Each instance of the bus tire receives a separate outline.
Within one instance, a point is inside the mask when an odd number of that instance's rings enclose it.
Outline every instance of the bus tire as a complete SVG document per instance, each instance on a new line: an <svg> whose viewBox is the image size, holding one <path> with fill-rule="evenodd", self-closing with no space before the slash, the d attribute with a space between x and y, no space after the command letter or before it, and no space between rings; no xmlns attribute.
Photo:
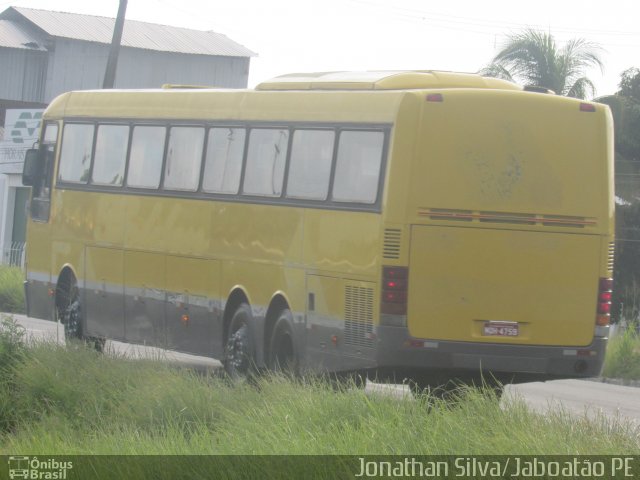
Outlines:
<svg viewBox="0 0 640 480"><path fill-rule="evenodd" d="M57 317L64 326L65 337L66 341L75 339L80 341L83 337L83 312L81 303L80 292L74 275L70 275L59 284L57 290L55 308L55 312Z"/></svg>
<svg viewBox="0 0 640 480"><path fill-rule="evenodd" d="M81 340L88 346L100 353L104 351L106 339L99 337L90 337L85 335L84 326L84 312L81 301L81 297L79 289L77 285L77 281L73 275L69 274L61 283L58 288L56 301L55 312L56 316L64 326L65 338L66 341Z"/></svg>
<svg viewBox="0 0 640 480"><path fill-rule="evenodd" d="M292 315L290 309L284 309L279 314L272 331L269 346L270 357L269 366L271 370L296 375L298 372L298 360L295 347L295 343L292 324Z"/></svg>
<svg viewBox="0 0 640 480"><path fill-rule="evenodd" d="M241 303L235 311L230 322L224 351L223 364L226 373L230 379L237 381L250 378L255 371L255 343L250 324L252 317L250 306L245 303Z"/></svg>

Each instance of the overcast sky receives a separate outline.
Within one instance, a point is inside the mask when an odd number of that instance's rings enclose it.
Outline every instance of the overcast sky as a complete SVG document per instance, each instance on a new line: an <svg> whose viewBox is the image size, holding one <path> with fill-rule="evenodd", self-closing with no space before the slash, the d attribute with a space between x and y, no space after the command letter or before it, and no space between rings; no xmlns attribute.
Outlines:
<svg viewBox="0 0 640 480"><path fill-rule="evenodd" d="M446 2L419 0L228 0L224 1L178 0L129 0L126 18L222 33L259 54L251 62L249 86L283 73L344 70L431 69L473 72L483 67L503 44L508 35L529 27L551 32L560 43L572 38L581 37L601 45L605 71L594 70L587 73L596 85L599 95L615 93L623 69L640 65L640 0L535 0L531 1L497 0L454 0ZM116 17L119 0L20 0L8 1L0 0L0 10L16 6Z"/></svg>

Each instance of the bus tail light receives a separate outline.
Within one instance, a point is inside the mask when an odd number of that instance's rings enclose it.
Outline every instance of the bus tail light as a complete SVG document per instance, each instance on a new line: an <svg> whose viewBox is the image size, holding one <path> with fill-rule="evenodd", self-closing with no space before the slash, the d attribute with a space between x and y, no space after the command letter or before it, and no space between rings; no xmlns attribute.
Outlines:
<svg viewBox="0 0 640 480"><path fill-rule="evenodd" d="M612 295L613 279L609 278L600 278L599 283L597 307L596 322L597 326L605 327L609 325L610 321L611 306L612 300Z"/></svg>
<svg viewBox="0 0 640 480"><path fill-rule="evenodd" d="M408 294L408 267L384 266L382 274L381 299L381 314L384 316L380 323L397 325L401 323L406 325L407 304ZM402 316L402 319L392 317Z"/></svg>

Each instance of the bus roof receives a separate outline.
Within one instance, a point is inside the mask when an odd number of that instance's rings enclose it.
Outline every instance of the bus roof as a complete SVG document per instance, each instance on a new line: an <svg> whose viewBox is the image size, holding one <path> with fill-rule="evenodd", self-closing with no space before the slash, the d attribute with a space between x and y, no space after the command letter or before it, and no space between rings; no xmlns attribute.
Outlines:
<svg viewBox="0 0 640 480"><path fill-rule="evenodd" d="M434 71L367 71L365 72L334 72L296 73L279 76L256 85L256 90L395 90L418 89L447 88L472 88L518 90L523 88L510 82L494 78L484 77L477 74Z"/></svg>
<svg viewBox="0 0 640 480"><path fill-rule="evenodd" d="M464 89L522 91L522 87L506 81L474 74L428 71L372 71L368 72L334 72L285 75L259 84L255 90L225 89L180 85L165 85L163 89L131 90L96 90L76 91L63 94L52 101L45 113L46 118L78 117L109 118L137 118L212 119L266 121L292 120L311 121L378 123L394 123L403 97L420 90L439 89Z"/></svg>

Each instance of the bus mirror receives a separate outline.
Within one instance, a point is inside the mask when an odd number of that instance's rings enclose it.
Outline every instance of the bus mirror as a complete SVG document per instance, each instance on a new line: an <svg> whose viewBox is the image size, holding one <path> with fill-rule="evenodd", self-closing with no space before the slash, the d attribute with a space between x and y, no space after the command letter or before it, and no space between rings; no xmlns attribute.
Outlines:
<svg viewBox="0 0 640 480"><path fill-rule="evenodd" d="M39 149L30 149L26 151L24 164L23 167L22 182L24 186L34 186L42 174L43 163L41 154Z"/></svg>

